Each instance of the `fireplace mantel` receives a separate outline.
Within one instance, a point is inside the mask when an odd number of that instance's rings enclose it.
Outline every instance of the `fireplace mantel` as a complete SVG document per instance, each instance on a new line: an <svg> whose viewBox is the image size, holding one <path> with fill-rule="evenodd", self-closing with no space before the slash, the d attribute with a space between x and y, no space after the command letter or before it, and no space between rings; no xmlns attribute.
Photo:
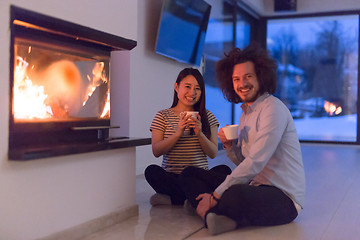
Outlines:
<svg viewBox="0 0 360 240"><path fill-rule="evenodd" d="M31 160L43 158L62 156L66 155L75 154L94 152L99 151L109 150L132 147L147 145L151 144L151 138L138 138L118 137L120 138L115 138L105 141L82 143L78 143L54 144L34 146L28 146L21 148L21 147L11 151L8 153L9 160L16 160L18 161Z"/></svg>
<svg viewBox="0 0 360 240"><path fill-rule="evenodd" d="M11 5L11 12L10 27L11 31L10 52L10 90L9 133L9 144L8 159L21 161L75 154L147 145L151 143L151 138L133 138L125 137L109 138L109 129L115 127L110 125L110 109L108 114L99 114L101 109L108 109L104 100L111 102L108 80L109 74L111 51L130 51L137 45L136 41L49 16L24 9ZM74 88L75 98L71 103L61 101L68 98L62 94L54 95L57 104L50 113L54 117L43 119L37 115L34 121L30 118L18 118L14 113L14 90L15 82L19 82L19 79L15 78L15 62L23 60L22 55L17 56L18 51L25 55L26 61L34 60L28 65L37 69L42 67L56 73L59 73L46 64L63 62L70 63L76 71L72 71L68 68L62 68L63 72L67 78L62 82L51 76L45 75L44 79L55 79L58 84L47 87L46 97L51 94L53 89L60 89L65 83ZM86 84L92 79L89 75L85 78L87 71L80 72L79 68L88 69L88 65L85 66L84 62L101 63L106 70L100 71L104 76L106 84L99 84L94 87L94 96L85 92L89 87L80 88L82 81L86 79ZM88 98L93 101L88 105L83 104L87 110L78 115L78 109L71 114L66 110L73 105L77 106L84 102L79 96L92 96ZM31 79L26 75L19 74L21 83ZM57 106L66 114L56 114ZM44 66L33 64L33 62L45 63ZM28 85L22 84L19 89L23 89ZM26 103L21 102L20 106L27 106ZM128 136L125 132L119 136ZM94 100L97 96L101 100ZM30 56L36 56L32 60ZM125 112L124 118L128 117ZM78 67L75 62L79 63Z"/></svg>

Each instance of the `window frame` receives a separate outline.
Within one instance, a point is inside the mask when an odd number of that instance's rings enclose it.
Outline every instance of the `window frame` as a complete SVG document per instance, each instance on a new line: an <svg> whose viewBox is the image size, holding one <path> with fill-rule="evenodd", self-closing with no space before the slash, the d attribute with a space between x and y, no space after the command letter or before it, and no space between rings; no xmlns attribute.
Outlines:
<svg viewBox="0 0 360 240"><path fill-rule="evenodd" d="M301 18L320 17L342 16L349 15L358 15L359 26L360 28L360 10L350 10L348 11L336 11L316 13L300 14L287 14L276 16L270 16L262 17L260 22L265 25L260 27L262 29L262 34L259 34L260 38L257 40L267 49L266 43L267 33L267 25L269 20L273 20ZM336 141L314 140L300 140L301 143L308 143L331 144L337 144L356 145L360 145L360 88L359 90L360 84L360 32L359 30L358 51L358 74L357 78L358 82L357 99L357 110L358 108L357 118L356 141L352 142L344 141Z"/></svg>
<svg viewBox="0 0 360 240"><path fill-rule="evenodd" d="M236 40L237 32L237 22L239 17L243 19L250 25L250 42L251 42L255 41L260 42L261 46L265 47L266 41L266 37L263 39L260 37L264 31L263 26L266 26L263 21L260 15L254 11L247 5L241 1L233 0L232 1L233 5L237 7L233 7L233 41L232 39L233 48L237 47L236 46L237 38ZM235 117L236 116L235 111L235 104L231 102L231 124L237 124Z"/></svg>

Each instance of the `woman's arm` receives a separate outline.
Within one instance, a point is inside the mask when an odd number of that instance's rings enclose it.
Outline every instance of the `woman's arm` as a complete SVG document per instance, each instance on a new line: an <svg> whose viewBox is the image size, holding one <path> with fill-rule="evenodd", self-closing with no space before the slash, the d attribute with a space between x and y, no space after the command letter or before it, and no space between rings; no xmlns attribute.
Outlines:
<svg viewBox="0 0 360 240"><path fill-rule="evenodd" d="M197 118L188 118L187 121L189 127L194 129L195 134L198 138L201 147L204 153L212 159L216 157L218 150L218 140L217 136L218 126L216 125L211 126L210 129L211 135L210 139L206 137L206 136L202 131L202 127L201 118L199 114L197 114Z"/></svg>
<svg viewBox="0 0 360 240"><path fill-rule="evenodd" d="M207 138L202 131L199 131L198 136L197 134L200 144L200 145L204 153L212 159L216 157L218 150L218 141L217 136L218 126L216 125L217 126L212 126L210 130L211 130L211 135L210 139Z"/></svg>
<svg viewBox="0 0 360 240"><path fill-rule="evenodd" d="M178 124L178 127L175 133L169 137L165 139L164 138L164 132L157 130L153 129L152 132L152 150L155 157L159 157L164 154L168 153L173 147L181 136L183 135L184 131L184 130L187 125L186 121L187 119L184 115L180 115L180 120Z"/></svg>
<svg viewBox="0 0 360 240"><path fill-rule="evenodd" d="M171 149L176 143L180 137L181 135L177 134L179 133L177 132L168 138L166 139L164 139L164 133L158 130L152 130L152 150L155 157L159 157L164 154L170 151Z"/></svg>

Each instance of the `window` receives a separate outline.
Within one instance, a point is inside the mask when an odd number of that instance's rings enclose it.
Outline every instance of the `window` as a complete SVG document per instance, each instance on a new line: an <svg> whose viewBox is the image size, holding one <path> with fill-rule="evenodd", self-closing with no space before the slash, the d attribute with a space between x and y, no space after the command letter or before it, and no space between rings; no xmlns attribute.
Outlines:
<svg viewBox="0 0 360 240"><path fill-rule="evenodd" d="M228 124L238 123L241 112L239 105L235 105L227 101L218 87L216 80L215 66L216 62L223 58L225 53L227 53L236 46L242 48L247 46L250 42L250 24L248 18L244 14L240 14L240 10L238 7L234 7L237 1L221 1L215 0L209 2L212 6L209 23L206 36L204 49L205 67L204 75L206 92L206 103L207 107L217 118L220 124L220 128ZM233 19L235 15L237 19Z"/></svg>
<svg viewBox="0 0 360 240"><path fill-rule="evenodd" d="M332 142L357 142L358 100L358 72L359 18L358 14L348 14L350 15L306 17L287 19L269 19L267 23L267 47L272 55L278 62L278 86L276 94L289 108L294 119L300 140Z"/></svg>
<svg viewBox="0 0 360 240"><path fill-rule="evenodd" d="M250 43L251 29L251 25L248 19L242 14L238 14L236 20L236 47L242 49L249 45ZM234 104L234 114L233 118L234 120L233 124L238 124L240 117L242 113L242 109L240 108L241 104L242 103L235 105Z"/></svg>
<svg viewBox="0 0 360 240"><path fill-rule="evenodd" d="M210 15L210 21L208 27L205 43L204 49L205 57L205 70L204 74L206 93L206 104L208 109L215 115L219 122L221 128L227 124L231 124L232 120L232 104L227 101L223 96L222 91L218 87L216 80L215 66L216 62L220 60L224 56L224 52L230 51L232 47L232 22L228 22L220 20L211 19Z"/></svg>

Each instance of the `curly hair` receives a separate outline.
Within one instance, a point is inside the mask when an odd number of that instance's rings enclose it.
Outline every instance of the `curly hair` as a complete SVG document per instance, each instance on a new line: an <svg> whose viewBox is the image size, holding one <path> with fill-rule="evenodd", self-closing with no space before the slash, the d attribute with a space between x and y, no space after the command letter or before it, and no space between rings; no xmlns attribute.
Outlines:
<svg viewBox="0 0 360 240"><path fill-rule="evenodd" d="M276 60L272 58L269 54L267 50L261 48L258 44L254 42L247 47L242 50L238 48L235 48L225 55L225 57L216 63L216 75L219 86L224 96L229 102L236 103L242 102L242 100L236 93L233 87L232 77L233 71L234 66L238 64L244 63L249 61L254 63L256 73L259 84L259 90L260 94L267 92L272 94L276 91L277 83L277 64Z"/></svg>
<svg viewBox="0 0 360 240"><path fill-rule="evenodd" d="M200 87L201 91L200 99L199 100L194 106L194 111L198 111L201 118L202 127L202 131L204 135L210 138L211 134L210 126L207 115L205 100L205 86L204 79L202 75L199 71L198 69L190 68L184 68L178 75L176 82L179 86L183 79L189 75L192 75L197 81ZM175 107L178 103L179 99L177 93L174 89L173 102L171 108Z"/></svg>

